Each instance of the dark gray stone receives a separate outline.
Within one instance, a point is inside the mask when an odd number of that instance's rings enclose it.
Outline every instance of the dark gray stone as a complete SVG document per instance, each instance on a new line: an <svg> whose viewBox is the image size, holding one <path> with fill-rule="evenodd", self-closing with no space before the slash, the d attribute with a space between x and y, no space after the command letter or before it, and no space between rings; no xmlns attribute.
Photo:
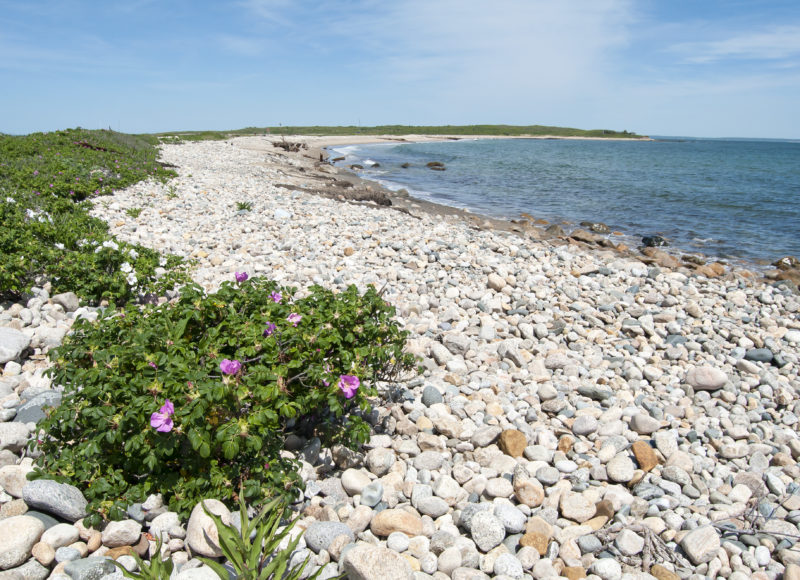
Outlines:
<svg viewBox="0 0 800 580"><path fill-rule="evenodd" d="M747 360L768 363L773 360L774 356L772 351L766 348L759 348L755 349L750 349L746 351L744 358Z"/></svg>
<svg viewBox="0 0 800 580"><path fill-rule="evenodd" d="M16 409L15 421L25 423L33 422L37 423L46 416L44 409L48 407L56 407L60 405L62 398L62 394L58 391L48 390L35 395Z"/></svg>
<svg viewBox="0 0 800 580"><path fill-rule="evenodd" d="M80 490L72 485L59 483L52 480L35 480L26 484L22 491L23 499L29 507L36 508L57 516L73 523L87 515L86 508L88 503Z"/></svg>
<svg viewBox="0 0 800 580"><path fill-rule="evenodd" d="M434 404L443 402L443 398L442 395L438 389L428 384L423 391L422 398L422 402L427 408Z"/></svg>

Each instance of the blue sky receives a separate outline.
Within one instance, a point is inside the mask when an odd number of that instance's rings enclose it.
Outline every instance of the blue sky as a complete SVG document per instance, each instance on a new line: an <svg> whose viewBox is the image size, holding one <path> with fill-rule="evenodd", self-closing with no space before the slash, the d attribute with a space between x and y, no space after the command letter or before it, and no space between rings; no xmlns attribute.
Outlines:
<svg viewBox="0 0 800 580"><path fill-rule="evenodd" d="M178 0L78 1L0 0L0 132L21 133L78 126L144 132L295 125L458 124L488 123L535 124L626 130L653 135L800 138L800 4L795 0L491 0L247 0L224 2Z"/></svg>

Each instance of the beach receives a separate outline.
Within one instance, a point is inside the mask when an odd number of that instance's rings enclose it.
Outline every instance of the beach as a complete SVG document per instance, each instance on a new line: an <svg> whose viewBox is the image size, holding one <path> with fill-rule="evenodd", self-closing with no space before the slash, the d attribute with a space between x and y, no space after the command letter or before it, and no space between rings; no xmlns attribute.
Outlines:
<svg viewBox="0 0 800 580"><path fill-rule="evenodd" d="M374 401L372 439L360 450L325 449L293 436L286 449L300 457L305 488L299 528L306 531L296 558L310 557L326 579L343 570L352 578L599 578L603 579L800 578L800 466L800 378L800 298L791 283L792 270L770 269L765 280L756 272L723 264L687 262L658 248L624 248L611 237L582 228L565 235L531 219L510 221L492 219L387 191L327 162L326 146L394 140L398 137L259 137L162 145L161 160L175 166L179 176L168 183L143 182L94 202L93 214L106 220L117 238L193 259L192 278L210 292L240 271L304 290L314 283L340 290L350 285L379 288L409 335L407 349L420 357L422 374L403 383L379 385L383 397ZM165 535L180 578L195 578L207 540L185 533L184 522ZM274 145L283 141L305 143L296 153Z"/></svg>

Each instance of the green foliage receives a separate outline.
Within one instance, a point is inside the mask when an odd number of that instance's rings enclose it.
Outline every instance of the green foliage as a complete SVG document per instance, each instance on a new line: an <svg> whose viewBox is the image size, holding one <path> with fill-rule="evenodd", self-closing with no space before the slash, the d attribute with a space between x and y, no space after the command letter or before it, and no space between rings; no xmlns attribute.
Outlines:
<svg viewBox="0 0 800 580"><path fill-rule="evenodd" d="M174 565L171 558L162 559L161 554L162 541L159 536L156 540L156 548L154 557L147 561L142 560L134 551L132 555L137 563L138 570L131 572L115 560L112 560L113 564L121 571L124 577L139 580L165 580L171 577Z"/></svg>
<svg viewBox="0 0 800 580"><path fill-rule="evenodd" d="M353 446L369 439L369 426L361 416L371 408L367 397L376 395L375 381L390 380L413 368L414 358L402 352L406 335L392 319L394 311L372 287L361 296L354 285L338 295L314 285L307 296L294 300L295 289L278 287L276 283L258 277L239 283L224 283L217 293L208 295L196 285L185 286L174 304L131 306L93 322L79 321L63 345L52 353L54 383L65 386L63 402L40 426L50 437L43 441L36 477L47 476L82 488L94 515L87 522L122 518L126 506L155 492L163 493L173 510L186 514L203 497L227 497L232 489L242 488L244 497L254 505L271 497L293 494L299 480L293 463L279 454L290 426L308 436L319 436L325 444L340 443ZM168 432L156 432L149 420L169 399L174 406L174 427ZM362 384L349 400L337 385L342 375L358 376ZM226 359L241 362L241 371L224 375L219 365ZM295 326L292 315L301 316Z"/></svg>
<svg viewBox="0 0 800 580"><path fill-rule="evenodd" d="M159 293L186 278L177 268L181 261L176 257L161 258L158 253L140 246L113 241L105 222L90 216L88 197L108 193L146 178L164 179L175 174L161 167L155 160L157 152L147 141L132 136L106 131L69 130L21 137L0 135L0 252L0 298L18 298L41 278L51 280L54 292L73 291L86 300L96 303L104 299L117 303L124 303L146 293Z"/></svg>
<svg viewBox="0 0 800 580"><path fill-rule="evenodd" d="M237 211L251 211L253 206L251 202L236 202L236 205Z"/></svg>
<svg viewBox="0 0 800 580"><path fill-rule="evenodd" d="M219 516L211 512L202 504L205 512L215 523L218 533L220 549L233 568L238 580L266 580L270 579L299 580L309 561L308 557L302 564L289 568L291 558L302 535L298 533L283 549L279 546L288 536L298 519L294 518L286 525L281 528L281 517L288 511L286 502L277 498L266 504L254 519L250 521L246 504L240 495L240 530L224 524ZM216 561L205 558L200 558L203 562L214 570L222 580L228 580L229 576L228 570ZM320 574L321 568L308 578L314 580Z"/></svg>
<svg viewBox="0 0 800 580"><path fill-rule="evenodd" d="M129 208L125 210L126 214L133 219L137 219L143 210L143 208Z"/></svg>
<svg viewBox="0 0 800 580"><path fill-rule="evenodd" d="M32 194L16 193L14 197L0 198L0 222L4 225L0 230L0 297L11 298L22 295L42 277L50 280L54 293L72 291L89 302L96 303L104 299L120 304L137 299L140 294L153 293L159 294L188 279L180 267L182 261L174 256L164 258L157 252L142 246L116 241L110 236L106 222L88 215L88 202L77 202L53 196L39 197Z"/></svg>
<svg viewBox="0 0 800 580"><path fill-rule="evenodd" d="M587 130L565 127L534 125L523 126L513 125L486 125L413 126L401 125L385 125L365 127L359 126L284 126L268 128L260 128L250 127L242 129L226 131L205 131L162 134L161 139L178 139L190 141L209 140L221 140L244 135L263 135L267 134L280 135L488 135L527 136L588 137L623 138L640 138L642 137L632 132L601 129Z"/></svg>

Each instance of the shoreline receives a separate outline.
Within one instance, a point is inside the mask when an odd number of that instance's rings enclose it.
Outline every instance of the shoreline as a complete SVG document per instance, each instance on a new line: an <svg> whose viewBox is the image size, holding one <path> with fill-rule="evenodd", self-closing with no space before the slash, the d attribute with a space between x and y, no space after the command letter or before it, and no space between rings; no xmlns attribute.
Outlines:
<svg viewBox="0 0 800 580"><path fill-rule="evenodd" d="M106 220L114 237L187 258L193 280L210 292L242 271L301 289L318 283L338 293L350 286L379 289L407 334L406 349L420 360L420 376L380 385L368 417L372 437L363 447L346 453L293 433L286 446L302 463L303 495L297 501L299 541L296 555L328 579L365 561L372 575L405 580L584 577L621 578L628 572L678 580L708 578L775 578L800 573L796 540L800 526L800 320L800 298L788 290L741 277L717 280L649 266L638 257L568 239L553 243L475 223L453 213L434 215L409 199L407 208L379 207L382 192L301 151L290 154L259 142L235 141L165 145L160 159L175 166L178 176L168 184L149 179L95 201L91 214ZM117 555L122 542L151 553L160 535L181 580L200 577L198 554L206 545L198 519L163 514L162 497L155 495L128 511L126 524L135 530L119 543L75 524L87 556ZM38 375L57 328L62 338L81 311L40 289L36 299L0 310L5 323L33 336L31 359L5 366L6 403L22 403L23 390L59 387ZM2 469L2 509L28 509L22 489L29 466L22 450ZM20 552L38 571L30 542ZM360 201L342 194L354 190L374 196ZM48 559L54 577L67 565ZM25 422L26 437L40 436Z"/></svg>
<svg viewBox="0 0 800 580"><path fill-rule="evenodd" d="M717 260L699 251L692 251L676 246L644 247L625 243L637 240L636 236L616 231L595 234L582 225L573 223L555 223L524 213L516 219L496 218L420 198L382 186L379 182L361 177L351 170L331 164L329 149L337 146L377 144L391 142L420 143L465 140L500 139L653 141L650 137L635 139L556 136L451 135L363 136L298 136L290 136L289 141L304 143L309 149L295 153L286 153L288 158L305 162L304 177L316 176L326 182L332 175L335 180L349 182L354 188L377 192L391 202L391 206L402 211L420 211L433 215L464 220L474 227L514 233L552 246L577 244L588 250L603 251L611 250L624 256L638 259L648 264L712 278L734 275L769 283L784 281L800 286L800 266L788 256L775 256L772 261L761 263L735 258ZM268 136L261 137L239 137L235 139L262 139L263 145L248 144L244 148L275 153L276 148L265 145L287 140L284 136ZM336 170L333 175L322 167L331 167ZM788 265L793 263L795 267L780 267L781 261Z"/></svg>

